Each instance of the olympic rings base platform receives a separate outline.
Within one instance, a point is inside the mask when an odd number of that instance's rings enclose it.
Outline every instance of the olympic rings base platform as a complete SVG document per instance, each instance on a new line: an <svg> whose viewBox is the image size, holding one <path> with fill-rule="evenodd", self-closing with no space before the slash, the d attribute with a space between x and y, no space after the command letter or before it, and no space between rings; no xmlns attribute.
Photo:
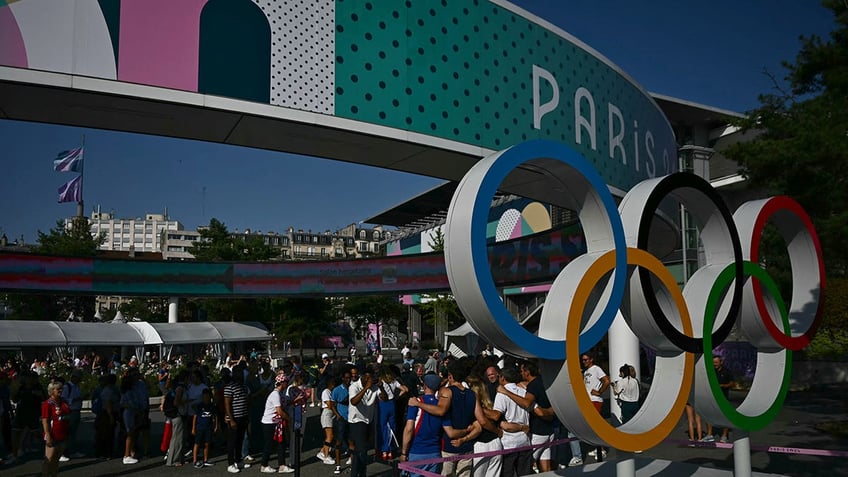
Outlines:
<svg viewBox="0 0 848 477"><path fill-rule="evenodd" d="M782 409L775 420L763 429L750 433L752 476L818 477L848 477L848 438L840 438L818 430L817 425L825 422L848 421L848 385L841 384L817 387L809 390L790 391ZM688 447L687 422L684 415L670 436L659 445L634 456L636 477L656 476L667 477L716 477L733 476L734 459L731 443L737 435L731 431L729 444L706 443ZM603 463L585 455L589 448L583 444L584 465L531 475L550 477L556 476L615 477L617 463L628 456L611 448ZM739 391L731 391L731 402L741 402L745 395ZM562 444L563 451L569 458L568 444ZM764 450L768 447L774 447L778 452Z"/></svg>

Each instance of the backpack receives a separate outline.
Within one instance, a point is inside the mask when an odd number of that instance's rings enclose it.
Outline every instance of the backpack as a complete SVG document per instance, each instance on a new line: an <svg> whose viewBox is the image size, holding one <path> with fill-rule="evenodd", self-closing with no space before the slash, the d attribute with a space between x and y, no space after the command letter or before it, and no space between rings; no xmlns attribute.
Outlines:
<svg viewBox="0 0 848 477"><path fill-rule="evenodd" d="M178 413L177 408L175 404L175 390L171 389L164 397L162 408L165 417L169 418L173 418L177 417Z"/></svg>

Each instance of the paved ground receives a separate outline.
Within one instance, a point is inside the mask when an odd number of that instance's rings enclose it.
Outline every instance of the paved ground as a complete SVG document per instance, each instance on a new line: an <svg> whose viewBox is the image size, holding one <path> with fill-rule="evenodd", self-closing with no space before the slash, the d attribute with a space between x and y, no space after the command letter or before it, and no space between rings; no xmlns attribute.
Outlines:
<svg viewBox="0 0 848 477"><path fill-rule="evenodd" d="M777 420L764 430L751 433L751 446L777 446L848 451L848 439L835 437L817 430L815 424L836 420L848 421L848 387L834 387L810 391L791 392ZM64 476L176 476L199 475L219 476L230 475L226 471L226 454L218 450L212 460L216 466L199 470L187 466L179 468L165 467L158 446L163 426L163 416L158 411L151 413L154 421L153 440L156 444L154 456L143 460L137 465L122 465L121 460L99 461L89 458L74 459L61 465L60 474ZM800 477L826 476L831 477L848 477L848 458L767 453L755 450L752 454L752 465L755 472ZM683 419L674 434L664 443L640 455L637 464L644 466L647 459L658 459L695 465L705 469L718 469L733 470L733 454L731 449L703 448L690 448L685 445L685 419ZM333 477L333 467L320 462L314 457L320 445L317 408L309 408L306 435L303 445L301 475L309 477ZM0 476L7 477L39 475L41 456L34 453L24 457L23 462L0 467ZM85 413L81 430L83 440L89 450L93 445L92 415ZM392 475L392 468L384 463L371 463L368 468L368 476ZM668 468L656 474L672 477L680 475L706 475L678 467L673 471ZM260 474L257 465L242 472L242 474ZM612 450L606 460L613 461L619 456ZM565 471L558 471L556 475L566 475ZM606 465L608 473L613 462ZM574 468L566 474L573 476ZM350 474L343 470L342 477Z"/></svg>

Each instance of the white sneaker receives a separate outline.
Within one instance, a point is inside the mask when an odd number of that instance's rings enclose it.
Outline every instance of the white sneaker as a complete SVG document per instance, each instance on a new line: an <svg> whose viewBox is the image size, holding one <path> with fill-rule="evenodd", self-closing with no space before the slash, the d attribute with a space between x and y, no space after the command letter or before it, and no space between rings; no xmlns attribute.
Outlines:
<svg viewBox="0 0 848 477"><path fill-rule="evenodd" d="M352 457L348 457L345 463L345 465L351 465L352 463Z"/></svg>
<svg viewBox="0 0 848 477"><path fill-rule="evenodd" d="M69 457L63 455L59 457L59 462L67 462L71 460Z"/></svg>
<svg viewBox="0 0 848 477"><path fill-rule="evenodd" d="M279 467L278 473L294 473L295 471L296 470L286 465L283 465Z"/></svg>
<svg viewBox="0 0 848 477"><path fill-rule="evenodd" d="M277 470L272 467L268 466L262 466L260 470L261 473L277 473Z"/></svg>
<svg viewBox="0 0 848 477"><path fill-rule="evenodd" d="M128 465L135 464L139 462L138 459L135 458L131 456L127 456L122 459L123 464Z"/></svg>
<svg viewBox="0 0 848 477"><path fill-rule="evenodd" d="M237 463L237 467L241 470L245 469L250 468L251 464L247 464L242 462L238 462L240 463Z"/></svg>
<svg viewBox="0 0 848 477"><path fill-rule="evenodd" d="M338 466L335 466L334 474L336 475L341 474L341 467L337 465Z"/></svg>
<svg viewBox="0 0 848 477"><path fill-rule="evenodd" d="M326 459L323 459L323 463L329 465L335 465L335 460L333 457L327 456Z"/></svg>
<svg viewBox="0 0 848 477"><path fill-rule="evenodd" d="M583 459L579 457L574 457L569 461L568 466L571 467L583 465Z"/></svg>
<svg viewBox="0 0 848 477"><path fill-rule="evenodd" d="M227 467L227 471L230 473L240 473L240 470L237 465L233 464L234 465L230 465Z"/></svg>
<svg viewBox="0 0 848 477"><path fill-rule="evenodd" d="M324 461L326 460L328 456L321 451L319 451L316 456L319 460Z"/></svg>
<svg viewBox="0 0 848 477"><path fill-rule="evenodd" d="M243 460L250 463L254 462L256 459L249 455L246 455Z"/></svg>

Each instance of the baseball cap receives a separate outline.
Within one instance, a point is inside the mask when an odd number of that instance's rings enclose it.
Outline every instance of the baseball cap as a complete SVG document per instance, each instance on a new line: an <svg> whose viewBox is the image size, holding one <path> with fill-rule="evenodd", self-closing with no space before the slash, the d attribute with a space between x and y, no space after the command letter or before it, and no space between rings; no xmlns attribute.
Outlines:
<svg viewBox="0 0 848 477"><path fill-rule="evenodd" d="M321 357L323 359L329 358L329 355L327 353L323 353Z"/></svg>
<svg viewBox="0 0 848 477"><path fill-rule="evenodd" d="M423 380L425 385L430 389L435 391L440 388L441 382L441 378L437 375L433 374L429 374L424 376Z"/></svg>

